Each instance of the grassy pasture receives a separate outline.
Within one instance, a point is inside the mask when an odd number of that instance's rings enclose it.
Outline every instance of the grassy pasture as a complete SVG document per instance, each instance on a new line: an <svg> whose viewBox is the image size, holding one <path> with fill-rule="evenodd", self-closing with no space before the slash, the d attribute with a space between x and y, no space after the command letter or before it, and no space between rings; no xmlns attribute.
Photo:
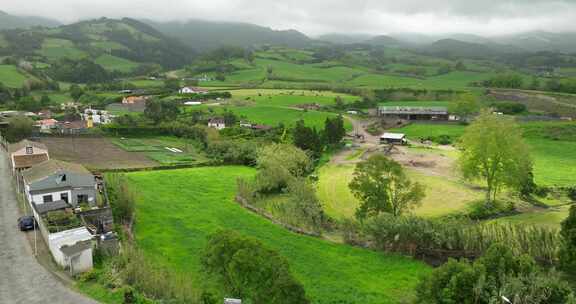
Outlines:
<svg viewBox="0 0 576 304"><path fill-rule="evenodd" d="M123 72L127 73L130 72L139 66L137 63L126 59L106 54L97 57L95 62L103 67L108 70Z"/></svg>
<svg viewBox="0 0 576 304"><path fill-rule="evenodd" d="M449 180L444 177L425 175L414 170L408 169L407 173L412 180L419 182L426 186L426 195L421 206L414 211L417 215L432 217L444 215L465 209L468 203L482 197L482 193L468 188L460 182ZM336 218L352 217L359 204L358 200L353 196L348 187L353 177L354 165L350 164L340 165L328 164L319 170L318 196L323 205L327 214Z"/></svg>
<svg viewBox="0 0 576 304"><path fill-rule="evenodd" d="M304 284L307 294L314 303L322 304L333 303L404 303L412 298L414 287L420 275L429 272L429 267L420 262L405 257L383 254L291 233L244 209L232 201L235 190L235 180L240 177L252 177L254 170L243 167L206 167L193 169L129 173L128 177L138 196L136 207L138 221L136 228L136 242L149 256L170 267L190 274L192 282L199 283L199 256L206 243L207 235L220 229L232 229L242 234L257 238L287 258L296 277Z"/></svg>
<svg viewBox="0 0 576 304"><path fill-rule="evenodd" d="M17 88L21 87L27 79L26 75L20 72L15 66L11 65L0 65L0 82L4 84L5 86L13 88Z"/></svg>
<svg viewBox="0 0 576 304"><path fill-rule="evenodd" d="M46 57L51 60L57 60L62 58L79 59L88 56L85 52L75 47L74 43L72 41L63 39L49 38L50 39L45 39L39 52L41 55Z"/></svg>
<svg viewBox="0 0 576 304"><path fill-rule="evenodd" d="M556 131L562 126L569 126L573 124L569 123L542 122L520 124L525 132L526 140L531 149L531 153L534 163L534 171L535 179L538 184L552 186L552 185L563 186L568 186L576 184L576 157L574 157L576 149L576 141L571 138L571 128L564 131ZM454 139L459 137L464 133L465 126L448 124L424 124L416 123L401 128L393 129L393 131L405 133L411 139L417 139L421 137L447 135ZM560 140L555 140L551 138L557 138Z"/></svg>

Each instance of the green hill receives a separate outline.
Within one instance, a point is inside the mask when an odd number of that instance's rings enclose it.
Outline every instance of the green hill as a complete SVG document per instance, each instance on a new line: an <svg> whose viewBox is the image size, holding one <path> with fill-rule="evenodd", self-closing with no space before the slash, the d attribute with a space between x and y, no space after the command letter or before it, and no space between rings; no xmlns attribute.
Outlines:
<svg viewBox="0 0 576 304"><path fill-rule="evenodd" d="M53 27L60 25L58 21L46 18L41 17L29 16L15 16L2 11L0 11L0 30L8 29L25 28L29 28L34 26Z"/></svg>
<svg viewBox="0 0 576 304"><path fill-rule="evenodd" d="M281 45L298 48L307 46L311 44L312 40L305 35L295 30L274 30L269 28L247 23L216 22L197 20L191 20L183 23L179 22L170 22L164 23L149 21L146 22L165 34L176 38L191 47L198 49L209 49L224 46L235 46L246 47L265 44L276 45Z"/></svg>
<svg viewBox="0 0 576 304"><path fill-rule="evenodd" d="M55 28L42 28L7 30L0 33L0 56L12 56L23 57L40 56L39 60L49 63L53 63L63 58L75 60L86 58L95 60L105 55L116 57L116 61L122 60L124 67L128 61L132 65L136 66L141 63L155 63L167 68L179 68L191 62L195 53L192 49L176 40L168 37L146 24L132 19L126 18L119 20L103 18L95 20L84 21ZM127 71L128 69L122 67L115 70Z"/></svg>

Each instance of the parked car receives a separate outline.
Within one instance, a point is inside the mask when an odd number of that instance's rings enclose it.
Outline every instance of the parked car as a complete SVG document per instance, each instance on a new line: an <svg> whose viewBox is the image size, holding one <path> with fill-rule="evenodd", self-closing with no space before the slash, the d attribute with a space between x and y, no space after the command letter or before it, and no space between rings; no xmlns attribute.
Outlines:
<svg viewBox="0 0 576 304"><path fill-rule="evenodd" d="M24 216L18 219L18 225L20 230L23 231L34 230L36 226L36 224L35 220L33 216Z"/></svg>

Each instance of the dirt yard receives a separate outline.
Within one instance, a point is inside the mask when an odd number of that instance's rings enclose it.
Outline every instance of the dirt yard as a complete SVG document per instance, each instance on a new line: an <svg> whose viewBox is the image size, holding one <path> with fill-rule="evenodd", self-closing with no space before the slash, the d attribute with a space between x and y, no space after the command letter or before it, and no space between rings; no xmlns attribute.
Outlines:
<svg viewBox="0 0 576 304"><path fill-rule="evenodd" d="M89 137L47 137L39 140L48 147L51 158L67 161L80 163L89 168L96 169L135 168L150 167L159 165L155 161L151 160L142 153L125 151L114 145L107 139L103 137L87 138Z"/></svg>

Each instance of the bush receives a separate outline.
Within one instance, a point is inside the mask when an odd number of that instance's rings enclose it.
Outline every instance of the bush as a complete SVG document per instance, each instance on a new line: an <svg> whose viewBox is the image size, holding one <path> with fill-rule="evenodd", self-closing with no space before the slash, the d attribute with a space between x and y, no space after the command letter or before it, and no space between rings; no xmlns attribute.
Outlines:
<svg viewBox="0 0 576 304"><path fill-rule="evenodd" d="M503 295L517 303L544 304L549 303L565 303L574 296L567 282L562 281L557 273L551 272L547 273L540 270L533 259L526 255L516 255L504 244L493 244L484 255L471 264L469 262L452 260L433 271L431 275L422 279L417 287L417 303L435 304L452 303L472 303L485 304L502 302Z"/></svg>
<svg viewBox="0 0 576 304"><path fill-rule="evenodd" d="M293 276L290 272L287 260L276 252L267 248L257 240L244 237L233 231L220 231L210 236L202 257L202 267L210 275L216 276L231 296L239 297L255 304L305 304L309 303L302 286Z"/></svg>
<svg viewBox="0 0 576 304"><path fill-rule="evenodd" d="M576 202L576 186L572 186L574 187L571 187L566 190L567 192L568 198L569 198L574 202Z"/></svg>
<svg viewBox="0 0 576 304"><path fill-rule="evenodd" d="M509 214L515 211L515 206L513 202L505 202L507 203L497 201L491 202L478 201L470 204L470 210L468 215L471 219L480 220L492 218L504 215Z"/></svg>

